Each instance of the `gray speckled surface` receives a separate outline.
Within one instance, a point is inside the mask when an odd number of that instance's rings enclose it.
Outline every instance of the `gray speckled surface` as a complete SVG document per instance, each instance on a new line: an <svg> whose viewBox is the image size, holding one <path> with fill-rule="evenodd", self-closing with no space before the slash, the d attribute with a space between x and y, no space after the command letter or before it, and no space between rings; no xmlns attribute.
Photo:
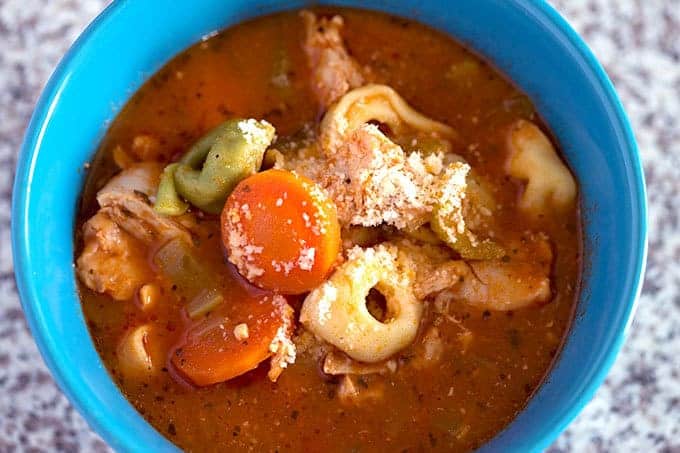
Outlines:
<svg viewBox="0 0 680 453"><path fill-rule="evenodd" d="M632 121L644 160L650 204L650 255L643 293L629 339L605 383L591 402L550 449L554 452L647 451L680 452L680 281L680 171L680 0L559 0L554 3L585 39L602 62L615 84ZM10 247L9 210L14 164L23 133L37 97L57 62L84 27L107 4L105 0L0 0L0 452L21 451L108 451L107 447L89 428L55 386L27 329L17 298Z"/></svg>

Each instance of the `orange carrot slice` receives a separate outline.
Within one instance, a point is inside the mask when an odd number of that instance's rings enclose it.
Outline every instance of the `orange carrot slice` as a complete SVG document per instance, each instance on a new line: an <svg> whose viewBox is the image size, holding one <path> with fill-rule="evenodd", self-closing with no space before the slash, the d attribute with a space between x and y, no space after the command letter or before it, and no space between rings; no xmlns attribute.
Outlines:
<svg viewBox="0 0 680 453"><path fill-rule="evenodd" d="M293 312L282 296L269 295L258 298L246 297L233 303L223 304L222 308L199 322L194 323L185 335L184 339L171 354L171 361L175 369L184 377L197 386L205 386L225 381L243 374L255 368L263 361L271 357L277 336L284 334L289 335L293 324Z"/></svg>
<svg viewBox="0 0 680 453"><path fill-rule="evenodd" d="M300 294L315 288L325 280L337 259L340 249L340 229L335 205L313 181L289 171L273 169L249 177L240 182L228 198L221 217L222 239L229 254L229 260L236 265L240 273L256 286L286 294Z"/></svg>

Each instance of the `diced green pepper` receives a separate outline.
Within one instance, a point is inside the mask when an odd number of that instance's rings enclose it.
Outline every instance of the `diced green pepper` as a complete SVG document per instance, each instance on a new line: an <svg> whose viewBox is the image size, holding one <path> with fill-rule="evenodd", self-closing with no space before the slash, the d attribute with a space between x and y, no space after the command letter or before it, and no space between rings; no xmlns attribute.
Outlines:
<svg viewBox="0 0 680 453"><path fill-rule="evenodd" d="M224 298L221 292L215 288L210 288L202 291L190 302L187 304L186 309L188 314L191 319L195 319L207 314L213 310L223 302Z"/></svg>
<svg viewBox="0 0 680 453"><path fill-rule="evenodd" d="M187 313L193 320L213 310L225 300L218 284L218 276L208 267L202 264L195 255L193 246L182 239L177 238L170 241L158 250L153 259L154 263L165 277L173 284L173 289L190 302L186 306Z"/></svg>
<svg viewBox="0 0 680 453"><path fill-rule="evenodd" d="M436 202L433 208L430 226L433 232L452 249L460 254L462 258L473 260L489 260L502 258L505 254L504 248L490 239L481 240L473 242L474 236L466 224L463 229L459 231L458 221L466 210L455 212L452 208L440 202ZM472 175L467 175L467 202L475 206L485 208L493 212L493 197L484 190L482 186Z"/></svg>
<svg viewBox="0 0 680 453"><path fill-rule="evenodd" d="M218 280L216 275L199 261L194 254L193 247L181 238L177 238L170 241L158 250L153 259L155 265L159 268L161 272L172 284L176 286L177 291L188 300L192 300L205 289L215 288Z"/></svg>
<svg viewBox="0 0 680 453"><path fill-rule="evenodd" d="M467 58L463 60L452 64L445 74L445 78L462 88L469 88L472 86L473 82L480 72L481 66L477 61L472 58Z"/></svg>
<svg viewBox="0 0 680 453"><path fill-rule="evenodd" d="M456 229L446 225L447 219L434 214L431 223L431 227L435 234L450 247L461 255L462 258L473 260L492 260L502 258L505 254L505 250L498 244L488 239L482 240L473 245L468 235L468 230L461 234L460 233L450 234Z"/></svg>

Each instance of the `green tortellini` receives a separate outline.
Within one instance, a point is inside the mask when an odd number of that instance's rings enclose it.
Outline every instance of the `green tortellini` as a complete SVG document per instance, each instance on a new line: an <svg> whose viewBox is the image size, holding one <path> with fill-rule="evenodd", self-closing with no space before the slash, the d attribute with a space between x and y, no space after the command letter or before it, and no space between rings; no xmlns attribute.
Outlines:
<svg viewBox="0 0 680 453"><path fill-rule="evenodd" d="M187 210L189 205L179 196L176 190L174 180L175 172L179 164L175 162L165 167L160 179L154 209L161 214L172 216L177 216L183 214Z"/></svg>
<svg viewBox="0 0 680 453"><path fill-rule="evenodd" d="M252 119L231 119L213 129L191 147L179 162L168 165L161 178L155 205L156 212L168 215L182 215L189 206L184 200L206 212L216 214L220 213L227 197L241 180L255 173L260 169L265 151L274 138L275 130L273 126L265 121L259 121Z"/></svg>

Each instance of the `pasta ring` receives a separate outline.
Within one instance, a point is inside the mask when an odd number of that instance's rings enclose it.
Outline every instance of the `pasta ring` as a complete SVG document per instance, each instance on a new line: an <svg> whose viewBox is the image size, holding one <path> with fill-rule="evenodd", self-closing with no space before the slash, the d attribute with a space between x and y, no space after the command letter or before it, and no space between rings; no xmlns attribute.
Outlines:
<svg viewBox="0 0 680 453"><path fill-rule="evenodd" d="M541 130L531 122L519 120L513 126L509 134L508 141L511 153L507 169L509 174L518 179L526 181L526 187L519 201L519 208L533 215L544 214L553 210L563 210L573 205L575 201L577 192L575 180L567 167L561 160L551 142Z"/></svg>
<svg viewBox="0 0 680 453"><path fill-rule="evenodd" d="M456 132L449 126L431 119L413 109L395 90L388 86L376 84L370 84L350 91L328 110L321 123L321 143L325 152L331 154L343 142L343 138L363 124L373 120L387 124L394 134L399 134L406 130L413 130L418 132L429 133L448 138L456 138Z"/></svg>
<svg viewBox="0 0 680 453"><path fill-rule="evenodd" d="M396 247L379 245L373 248L363 249L356 247L350 251L348 261L338 268L325 283L311 292L305 300L301 311L300 320L304 326L318 337L334 345L355 360L372 363L384 360L407 346L415 339L422 315L422 305L417 299L412 289L414 276L411 266L404 262L405 256L399 256ZM387 318L383 323L372 316L366 307L365 298L373 286L384 296L387 304Z"/></svg>

